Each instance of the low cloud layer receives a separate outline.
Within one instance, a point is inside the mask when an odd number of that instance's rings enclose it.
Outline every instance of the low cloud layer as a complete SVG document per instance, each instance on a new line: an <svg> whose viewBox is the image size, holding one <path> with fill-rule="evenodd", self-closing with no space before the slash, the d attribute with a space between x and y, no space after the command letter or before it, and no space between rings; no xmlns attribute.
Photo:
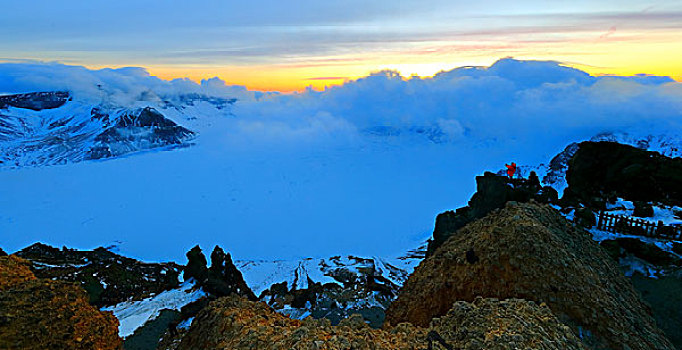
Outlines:
<svg viewBox="0 0 682 350"><path fill-rule="evenodd" d="M682 129L682 85L667 77L643 76L624 77L620 76L595 77L577 69L566 67L555 62L503 59L488 67L464 67L440 73L431 78L403 77L392 71L384 71L322 91L309 90L301 93L287 95L249 91L239 86L228 86L216 77L197 84L185 78L168 81L151 76L143 68L132 68L89 70L84 67L37 63L16 63L0 64L0 91L8 93L53 90L70 90L77 99L96 103L106 100L115 105L127 105L144 101L154 102L163 99L172 99L183 94L197 93L220 97L233 97L239 100L234 108L233 137L241 134L263 141L278 139L292 141L310 139L351 139L364 134L391 136L418 133L438 142L457 142L463 140L486 142L501 140L524 142L555 138L566 140L585 138L600 132L645 131L652 133L680 133Z"/></svg>

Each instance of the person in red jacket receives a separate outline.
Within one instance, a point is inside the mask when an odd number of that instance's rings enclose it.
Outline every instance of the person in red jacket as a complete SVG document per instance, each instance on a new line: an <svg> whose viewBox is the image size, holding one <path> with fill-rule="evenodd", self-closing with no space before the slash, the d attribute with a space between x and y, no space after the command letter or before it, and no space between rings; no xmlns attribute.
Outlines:
<svg viewBox="0 0 682 350"><path fill-rule="evenodd" d="M505 164L507 168L507 175L510 177L508 178L513 178L514 175L516 170L516 165L513 161L511 164L512 165L506 164Z"/></svg>

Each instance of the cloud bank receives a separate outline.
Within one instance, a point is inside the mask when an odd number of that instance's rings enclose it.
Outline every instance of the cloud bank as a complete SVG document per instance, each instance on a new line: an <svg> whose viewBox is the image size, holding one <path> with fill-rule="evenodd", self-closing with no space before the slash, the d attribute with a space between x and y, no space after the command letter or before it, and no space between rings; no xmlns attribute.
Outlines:
<svg viewBox="0 0 682 350"><path fill-rule="evenodd" d="M230 131L232 137L246 137L263 142L271 140L350 140L362 135L396 136L403 135L421 135L435 142L457 142L467 140L478 142L549 140L559 138L567 141L586 138L601 132L625 132L630 131L679 134L682 130L682 85L667 77L641 75L596 77L553 61L521 61L509 58L500 60L489 67L462 67L427 78L403 77L393 71L383 71L321 91L310 90L290 95L249 91L242 86L229 86L217 78L205 80L198 84L186 79L164 80L151 76L143 68L130 68L91 70L83 67L49 63L16 63L0 64L0 91L10 93L51 90L70 90L77 99L95 103L105 100L118 106L147 101L151 103L193 93L239 99L232 112L235 118Z"/></svg>

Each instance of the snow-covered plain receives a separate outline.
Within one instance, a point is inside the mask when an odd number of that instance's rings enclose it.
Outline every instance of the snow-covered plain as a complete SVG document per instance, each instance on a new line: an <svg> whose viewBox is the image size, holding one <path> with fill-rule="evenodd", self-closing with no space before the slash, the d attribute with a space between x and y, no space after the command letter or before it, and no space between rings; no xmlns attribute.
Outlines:
<svg viewBox="0 0 682 350"><path fill-rule="evenodd" d="M11 252L38 241L84 249L117 243L122 254L149 261L166 260L184 261L184 253L197 243L207 250L219 243L237 259L291 259L351 254L361 256L398 256L419 245L431 234L437 213L464 205L475 190L475 176L487 171L498 171L511 161L528 165L545 163L571 142L586 140L601 132L628 132L632 135L682 135L682 84L660 77L597 77L550 62L526 62L507 59L487 68L460 68L428 79L404 78L387 71L323 91L309 91L293 95L263 94L228 86L211 79L199 85L186 80L166 82L135 69L90 71L58 65L0 65L7 79L0 80L0 92L67 90L74 94L74 102L97 105L104 94L110 105L133 107L152 106L177 123L198 133L194 146L167 151L149 151L103 161L90 161L54 166L0 170L0 245ZM181 91L241 99L232 108L218 109L206 101L188 105L165 103Z"/></svg>

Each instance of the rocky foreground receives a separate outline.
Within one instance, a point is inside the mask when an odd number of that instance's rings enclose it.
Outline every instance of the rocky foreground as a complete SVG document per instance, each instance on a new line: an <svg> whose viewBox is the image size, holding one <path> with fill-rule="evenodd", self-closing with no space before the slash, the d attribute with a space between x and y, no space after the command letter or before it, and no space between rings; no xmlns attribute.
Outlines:
<svg viewBox="0 0 682 350"><path fill-rule="evenodd" d="M88 295L81 287L74 283L36 278L29 268L29 262L14 256L0 257L0 349L103 349L121 349L122 341L118 336L118 320L110 313L101 311L90 305Z"/></svg>
<svg viewBox="0 0 682 350"><path fill-rule="evenodd" d="M384 329L371 329L359 315L345 319L337 326L333 326L325 319L293 320L275 312L264 303L252 302L232 295L213 302L198 315L192 326L176 348L182 350L203 349L388 349L585 349L581 342L569 328L559 322L546 306L519 299L503 300L478 298L472 303L456 302L447 314L432 321L429 327L417 327L407 323Z"/></svg>

